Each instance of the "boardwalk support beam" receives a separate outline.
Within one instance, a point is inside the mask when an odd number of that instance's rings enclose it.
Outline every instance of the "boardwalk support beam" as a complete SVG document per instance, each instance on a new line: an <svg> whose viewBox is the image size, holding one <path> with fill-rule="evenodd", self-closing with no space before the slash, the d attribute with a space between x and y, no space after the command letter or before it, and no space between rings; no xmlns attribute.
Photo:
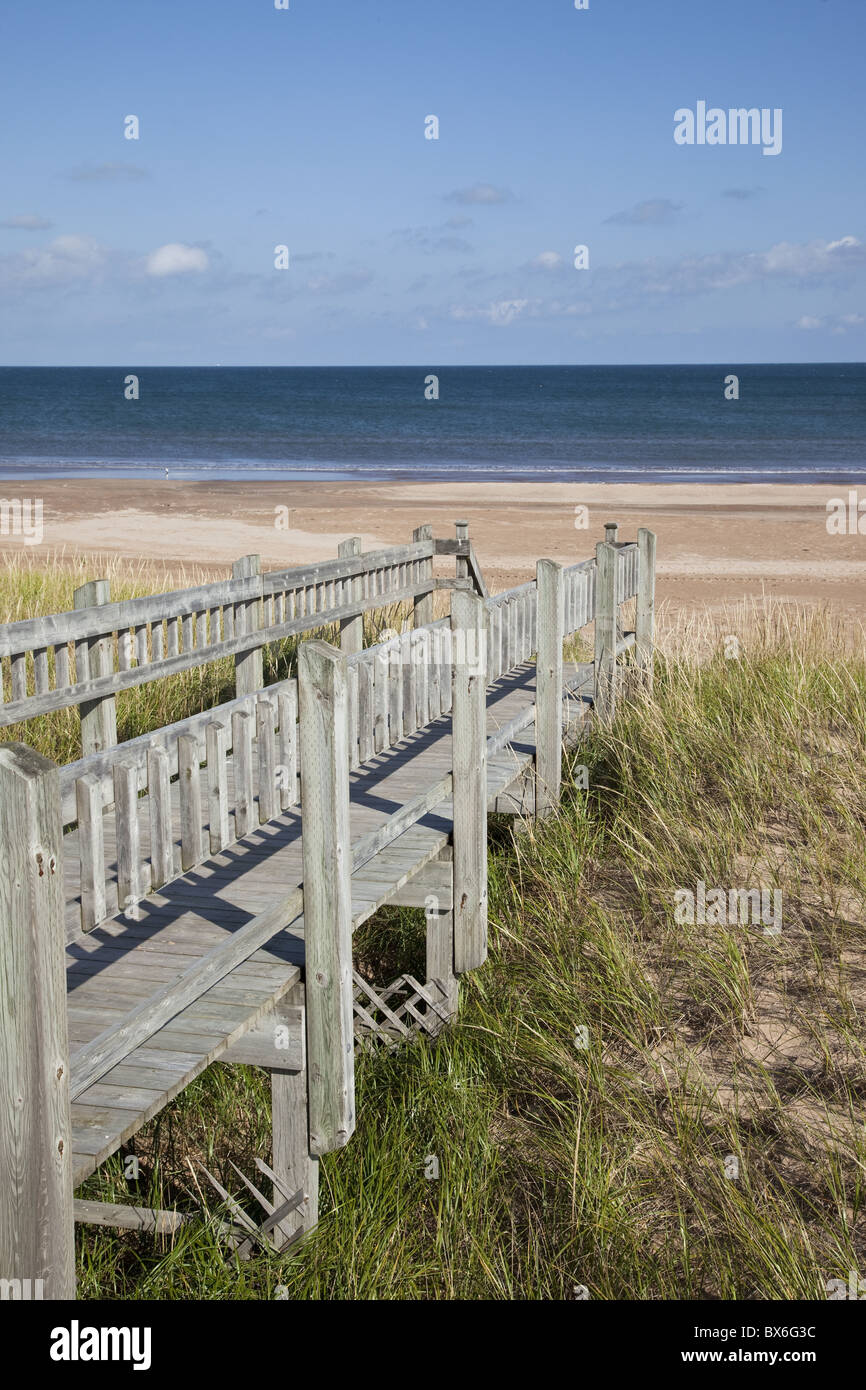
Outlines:
<svg viewBox="0 0 866 1390"><path fill-rule="evenodd" d="M64 937L63 852L58 770L54 764L23 744L11 743L0 748L0 1086L0 1280L44 1281L36 1297L62 1301L75 1297L74 1232Z"/></svg>
<svg viewBox="0 0 866 1390"><path fill-rule="evenodd" d="M303 861L310 1145L313 1154L323 1154L346 1145L355 1127L352 950L351 857L350 853L347 660L338 650L321 640L301 644L298 661L299 697L299 733L303 819Z"/></svg>
<svg viewBox="0 0 866 1390"><path fill-rule="evenodd" d="M559 805L561 780L563 703L563 652L565 591L563 566L549 559L541 559L537 563L538 616L537 625L536 704L536 787L535 810L537 817L544 817L553 813Z"/></svg>
<svg viewBox="0 0 866 1390"><path fill-rule="evenodd" d="M430 890L424 894L424 906L426 929L426 980L436 986L440 1001L451 1018L457 1015L459 1004L459 981L454 972L454 940L453 885L447 881L446 892L442 894L436 881L443 873L451 880L454 865L446 859L431 866L418 877L419 886L426 882ZM401 901L398 893L396 900Z"/></svg>
<svg viewBox="0 0 866 1390"><path fill-rule="evenodd" d="M318 1217L319 1159L311 1152L308 1104L308 1072L305 1057L300 1070L271 1069L272 1122L273 1140L272 1162L275 1174L288 1192L303 1191L303 1202L274 1230L279 1244L283 1244L300 1232L307 1233L315 1227ZM297 985L291 993L292 1003L304 1005L304 989ZM279 1205L280 1197L275 1189L273 1196L274 1205Z"/></svg>
<svg viewBox="0 0 866 1390"><path fill-rule="evenodd" d="M454 939L454 969L458 975L481 966L487 957L487 779L486 686L487 611L484 600L470 591L459 590L452 593L451 612L454 678L452 716L453 752Z"/></svg>

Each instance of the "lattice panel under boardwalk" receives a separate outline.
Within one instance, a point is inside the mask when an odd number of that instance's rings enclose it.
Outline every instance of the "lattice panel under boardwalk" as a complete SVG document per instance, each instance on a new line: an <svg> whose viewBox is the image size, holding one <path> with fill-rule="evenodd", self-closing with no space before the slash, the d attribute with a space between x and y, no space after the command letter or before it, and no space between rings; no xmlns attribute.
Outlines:
<svg viewBox="0 0 866 1390"><path fill-rule="evenodd" d="M435 1037L451 1020L453 1015L442 1000L443 991L437 981L432 980L423 985L409 974L401 975L388 986L378 989L353 970L354 1028L356 1043L366 1040L382 1041L391 1049L422 1033Z"/></svg>

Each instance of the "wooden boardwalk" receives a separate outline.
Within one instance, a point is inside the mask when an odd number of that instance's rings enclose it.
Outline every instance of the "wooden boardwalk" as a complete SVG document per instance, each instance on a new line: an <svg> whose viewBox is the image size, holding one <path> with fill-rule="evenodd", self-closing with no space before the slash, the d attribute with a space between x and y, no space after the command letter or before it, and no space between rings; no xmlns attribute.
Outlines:
<svg viewBox="0 0 866 1390"><path fill-rule="evenodd" d="M51 1298L74 1295L74 1222L83 1221L136 1230L174 1231L189 1215L74 1199L74 1190L212 1062L264 1066L271 1077L273 1149L255 1162L270 1184L270 1197L240 1175L266 1215L260 1224L208 1173L231 1218L221 1228L242 1255L256 1246L281 1250L317 1223L319 1157L348 1143L355 1128L354 1051L360 1039L395 1045L421 1031L434 1036L458 1013L460 975L483 966L487 953L487 814L540 818L557 812L564 747L577 740L587 718L612 718L625 660L638 684L651 684L654 536L623 544L610 524L593 558L568 567L540 559L535 581L489 597L464 522L454 540L435 540L430 526L416 528L411 545L362 555L358 537L342 543L337 561L264 575L254 555L236 563L231 581L111 604L106 580L79 589L75 610L0 627L0 725L76 706L81 714L82 758L59 769L22 743L0 745L0 1278L44 1278ZM227 657L235 663L234 699L118 745L115 693ZM352 932L386 903L425 910L426 977L370 982L354 968ZM263 684L264 647L308 634L296 651L297 676ZM373 610L395 619L406 601L413 605L413 627L363 647L363 617ZM593 661L576 667L564 661L565 643L594 623ZM451 618L434 620L433 599L437 588L451 589ZM437 556L454 559L452 580L433 572ZM634 599L634 631L625 631L623 604Z"/></svg>
<svg viewBox="0 0 866 1390"><path fill-rule="evenodd" d="M67 947L68 1016L72 1072L77 1050L140 1003L290 888L303 883L302 818L298 808L277 817L138 904L138 922L117 915L86 935L78 927L78 901L71 897L66 908L72 936ZM272 1009L300 979L304 963L303 914L83 1093L72 1105L74 1182L78 1185L147 1120ZM374 830L444 775L452 765L451 719L443 716L351 774L350 786L352 841ZM355 928L384 904L409 897L403 890L450 846L453 830L450 800L424 817L352 876L352 920ZM526 779L535 757L535 731L531 726L487 761L488 808L517 812L531 804L532 784ZM492 737L535 702L535 664L527 664L499 680L487 693L487 734ZM572 738L587 712L591 667L569 667L566 674L585 694L564 700L564 730ZM65 838L67 879L74 884L79 860L75 831ZM173 834L180 853L180 804L174 783ZM113 815L106 814L106 846L111 846Z"/></svg>

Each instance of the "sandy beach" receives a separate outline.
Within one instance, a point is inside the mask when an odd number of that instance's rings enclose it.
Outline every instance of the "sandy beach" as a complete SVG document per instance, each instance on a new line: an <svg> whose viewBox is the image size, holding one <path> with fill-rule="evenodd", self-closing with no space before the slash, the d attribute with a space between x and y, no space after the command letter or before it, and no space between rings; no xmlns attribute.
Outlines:
<svg viewBox="0 0 866 1390"><path fill-rule="evenodd" d="M90 479L1 484L3 499L43 498L43 537L37 546L16 535L0 535L0 554L24 551L33 557L55 553L144 558L166 566L193 565L220 575L237 556L257 551L268 568L333 557L340 538L360 533L365 548L408 541L414 526L430 521L437 536L453 536L454 519L465 518L491 591L504 588L531 575L537 557L548 556L568 564L590 555L606 521L619 521L621 539L633 538L639 526L649 526L658 534L658 597L675 608L715 606L747 596L771 596L828 605L866 618L866 535L830 535L826 524L828 499L847 495L844 487L799 485L612 485L453 483L190 482Z"/></svg>

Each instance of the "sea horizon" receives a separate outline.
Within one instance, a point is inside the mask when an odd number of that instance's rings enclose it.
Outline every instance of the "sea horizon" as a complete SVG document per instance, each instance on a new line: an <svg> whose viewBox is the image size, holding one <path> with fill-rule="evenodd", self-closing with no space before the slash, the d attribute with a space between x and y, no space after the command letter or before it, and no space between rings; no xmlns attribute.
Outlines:
<svg viewBox="0 0 866 1390"><path fill-rule="evenodd" d="M544 482L750 482L859 484L866 479L866 363L673 364L516 366L168 367L0 367L0 477L11 479L104 477L220 481L249 477L295 480L397 482L442 480Z"/></svg>

